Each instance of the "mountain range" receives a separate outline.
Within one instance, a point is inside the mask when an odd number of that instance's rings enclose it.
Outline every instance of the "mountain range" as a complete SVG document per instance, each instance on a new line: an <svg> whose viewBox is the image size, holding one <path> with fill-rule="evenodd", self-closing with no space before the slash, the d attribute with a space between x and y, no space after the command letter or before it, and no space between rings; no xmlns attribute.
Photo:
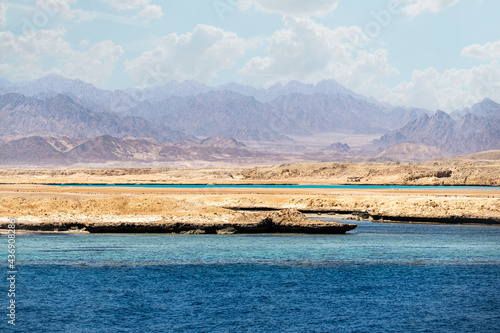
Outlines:
<svg viewBox="0 0 500 333"><path fill-rule="evenodd" d="M312 133L337 131L341 129L368 133L383 133L397 128L429 111L420 109L399 107L395 108L354 93L332 80L322 81L315 85L293 81L285 85L277 84L267 89L260 89L233 83L214 88L209 87L194 81L187 81L180 83L173 81L161 87L110 91L102 90L79 80L71 80L52 74L41 79L17 84L6 84L0 88L0 94L16 93L42 100L51 100L61 94L70 97L74 103L96 113L113 113L141 117L158 125L163 125L186 134L201 137L222 135L242 140L265 141L289 141L288 135L308 135Z"/></svg>
<svg viewBox="0 0 500 333"><path fill-rule="evenodd" d="M384 156L414 155L423 157L444 154L468 154L480 151L500 148L500 105L488 98L471 107L448 114L442 111L433 112L422 109L389 105L355 93L332 80L320 82L314 85L292 81L285 85L277 84L266 89L231 83L216 87L209 87L195 81L172 82L160 87L111 91L99 89L87 83L52 74L39 80L17 83L0 80L0 142L3 148L0 158L10 159L18 152L18 161L39 161L44 160L74 162L116 160L187 160L198 159L217 160L224 155L229 161L233 158L270 156L264 151L277 147L302 147L303 157L317 159L324 151L341 158L356 156L375 155L392 146L409 143L414 145L398 146ZM380 137L370 143L359 144L353 139L346 145L344 139L336 137L336 133L347 133L347 137ZM324 145L314 142L318 136L326 140ZM238 144L246 144L262 150L258 151ZM219 147L213 146L214 140L224 143ZM40 148L30 153L29 146ZM230 141L237 146L228 147Z"/></svg>
<svg viewBox="0 0 500 333"><path fill-rule="evenodd" d="M152 104L146 101L128 110L127 114L142 117L152 122L167 125L178 131L191 135L204 137L218 134L243 140L266 141L289 141L288 135L310 135L314 133L321 133L350 130L356 133L383 133L400 127L429 111L413 108L391 108L347 95L318 93L311 95L296 93L280 96L270 102L264 103L253 97L227 90L216 90L193 96L182 97L174 96Z"/></svg>

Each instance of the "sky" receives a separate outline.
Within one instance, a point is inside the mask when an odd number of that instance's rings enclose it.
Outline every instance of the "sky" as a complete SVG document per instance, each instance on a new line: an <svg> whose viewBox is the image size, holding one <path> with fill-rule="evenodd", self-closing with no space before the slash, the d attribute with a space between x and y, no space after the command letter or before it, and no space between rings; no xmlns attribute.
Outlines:
<svg viewBox="0 0 500 333"><path fill-rule="evenodd" d="M112 90L165 84L170 81L195 80L211 86L234 82L260 87L268 87L278 82L285 84L292 80L310 83L333 79L360 94L393 104L451 111L464 109L486 98L500 102L500 0L159 0L0 0L0 78L13 82L37 79L52 73L91 83L100 88Z"/></svg>

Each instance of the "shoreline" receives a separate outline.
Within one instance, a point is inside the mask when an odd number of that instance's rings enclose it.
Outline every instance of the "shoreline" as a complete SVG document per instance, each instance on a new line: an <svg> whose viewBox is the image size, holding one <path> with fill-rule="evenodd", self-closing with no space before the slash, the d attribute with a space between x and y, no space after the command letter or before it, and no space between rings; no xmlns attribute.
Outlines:
<svg viewBox="0 0 500 333"><path fill-rule="evenodd" d="M357 224L330 222L309 219L305 215L294 209L285 209L279 211L268 213L240 214L227 221L219 221L209 220L181 222L164 220L147 222L133 221L106 221L98 222L89 220L85 221L61 221L57 222L45 221L32 222L21 220L16 221L16 231L30 231L76 233L140 233L185 234L217 234L221 235L238 234L298 233L313 234L343 234L356 228ZM0 222L0 229L8 229L7 225L11 222Z"/></svg>
<svg viewBox="0 0 500 333"><path fill-rule="evenodd" d="M150 225L145 231L178 232L190 231L166 227L173 223L230 225L235 221L250 221L252 214L259 210L267 210L269 214L276 211L291 209L308 214L319 213L335 218L381 222L410 223L470 224L499 225L500 219L500 163L496 161L482 162L444 160L422 163L327 163L280 165L270 167L193 169L105 169L69 170L0 170L0 198L0 220L12 217L34 224L51 224L53 229L62 223L79 225L79 229L101 223L101 228L121 223L139 224L135 229ZM346 184L346 177L363 175L362 182ZM449 177L439 178L443 170ZM196 187L197 183L210 186ZM330 188L327 185L345 185ZM427 186L441 186L433 189ZM207 229L210 234L215 229Z"/></svg>
<svg viewBox="0 0 500 333"><path fill-rule="evenodd" d="M154 226L159 223L208 223L233 226L229 224L238 219L242 221L250 219L252 215L275 212L286 209L294 209L304 214L342 220L405 223L450 224L500 225L500 193L484 193L484 191L436 191L430 194L425 191L367 190L360 191L336 189L325 191L287 190L267 189L263 192L253 188L246 191L221 191L214 189L203 191L180 192L172 189L149 189L101 187L55 187L39 185L30 185L14 186L0 186L0 218L15 217L20 221L33 225L33 229L54 230L63 224L68 225L61 230L70 230L73 225L79 229L86 228L96 223L105 224L109 227L120 222L131 224L128 232L133 233L142 228L144 232L159 232L166 233L186 231ZM100 232L90 227L91 232ZM145 228L145 224L152 224L149 228Z"/></svg>
<svg viewBox="0 0 500 333"><path fill-rule="evenodd" d="M327 188L333 186L343 186L351 188L380 187L380 188L389 187L412 187L416 188L423 187L454 187L461 188L474 187L498 189L500 190L500 185L472 184L453 184L431 185L411 184L389 183L371 183L367 182L362 184L344 183L316 184L311 184L302 182L298 183L284 183L266 182L261 182L246 183L244 182L238 183L158 183L0 183L0 185L33 185L56 186L73 186L90 187L94 186L101 187L111 187L115 186L120 187L139 187L143 186L148 187L188 187L198 186L203 187L240 187L277 186L275 187L284 186L310 187L318 186L321 188Z"/></svg>

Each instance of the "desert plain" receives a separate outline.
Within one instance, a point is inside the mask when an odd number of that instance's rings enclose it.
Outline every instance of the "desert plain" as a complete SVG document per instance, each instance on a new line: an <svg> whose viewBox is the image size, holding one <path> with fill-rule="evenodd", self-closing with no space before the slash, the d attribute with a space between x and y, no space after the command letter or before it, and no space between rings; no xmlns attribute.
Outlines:
<svg viewBox="0 0 500 333"><path fill-rule="evenodd" d="M277 221L269 230L286 232L325 229L325 222L306 219L301 213L324 217L343 219L422 223L465 223L500 224L500 151L491 151L462 157L415 163L311 163L278 165L272 166L195 169L147 169L8 169L0 170L0 227L5 229L9 218L16 218L22 231L36 232L152 232L225 233L261 231L266 221ZM100 186L106 184L220 184L371 185L418 185L441 186L435 189L423 188L352 188L232 188L224 187L187 188ZM345 232L353 228L344 223L335 226ZM96 186L76 186L84 184Z"/></svg>

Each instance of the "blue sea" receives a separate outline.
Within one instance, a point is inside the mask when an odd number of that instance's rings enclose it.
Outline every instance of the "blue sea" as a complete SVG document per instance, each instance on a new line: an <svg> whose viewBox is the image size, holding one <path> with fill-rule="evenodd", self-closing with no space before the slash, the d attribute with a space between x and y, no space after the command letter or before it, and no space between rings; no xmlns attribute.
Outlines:
<svg viewBox="0 0 500 333"><path fill-rule="evenodd" d="M16 327L9 326L5 314L0 325L1 332L457 332L498 332L500 327L500 227L446 225L396 224L358 222L358 228L345 235L304 235L300 234L250 235L71 234L51 235L18 235L16 239L17 251L16 300ZM7 259L7 239L2 235L1 247ZM0 288L7 296L8 284L3 277ZM5 313L8 299L6 295L3 308Z"/></svg>

